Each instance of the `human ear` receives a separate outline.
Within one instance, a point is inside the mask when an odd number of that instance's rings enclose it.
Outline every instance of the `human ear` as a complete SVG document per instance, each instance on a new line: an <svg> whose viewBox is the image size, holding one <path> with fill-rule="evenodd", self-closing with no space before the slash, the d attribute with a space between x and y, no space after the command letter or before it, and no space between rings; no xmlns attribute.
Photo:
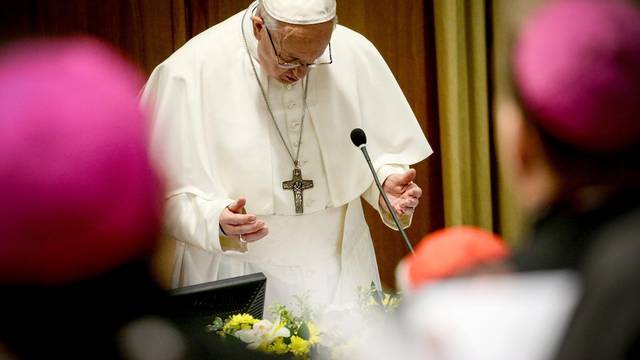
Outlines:
<svg viewBox="0 0 640 360"><path fill-rule="evenodd" d="M521 109L515 101L511 99L505 100L498 102L497 113L497 131L500 160L505 167L509 169L510 176L514 177L516 181L529 173L535 163L539 153L537 138L537 133L533 127L529 124L525 120Z"/></svg>
<svg viewBox="0 0 640 360"><path fill-rule="evenodd" d="M252 23L253 33L257 40L261 40L261 34L264 28L264 20L260 17L255 15L251 17Z"/></svg>

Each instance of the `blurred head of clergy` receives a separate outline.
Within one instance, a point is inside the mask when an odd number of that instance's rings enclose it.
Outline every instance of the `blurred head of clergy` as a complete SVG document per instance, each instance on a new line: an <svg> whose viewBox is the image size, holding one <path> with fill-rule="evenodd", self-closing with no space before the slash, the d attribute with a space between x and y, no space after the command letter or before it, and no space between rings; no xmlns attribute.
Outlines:
<svg viewBox="0 0 640 360"><path fill-rule="evenodd" d="M255 15L251 18L253 25L253 32L258 42L258 55L261 66L268 75L285 84L294 83L305 77L312 68L320 64L328 64L332 62L330 44L331 36L336 24L336 0L260 0Z"/></svg>
<svg viewBox="0 0 640 360"><path fill-rule="evenodd" d="M517 98L515 102L504 101L499 104L497 127L501 160L512 179L522 204L526 210L538 215L551 204L561 202L578 210L590 207L622 190L638 189L640 176L640 15L634 5L621 1L559 1L537 13L523 26L512 55L512 81Z"/></svg>
<svg viewBox="0 0 640 360"><path fill-rule="evenodd" d="M5 49L0 56L0 186L4 194L0 211L0 285L3 301L0 339L9 349L26 358L47 354L83 354L89 357L103 351L100 356L115 357L105 345L113 343L116 330L139 313L152 311L151 299L160 291L151 280L147 259L153 249L160 227L162 183L147 155L147 120L138 103L137 95L142 83L136 70L111 49L96 40L80 39L17 44Z"/></svg>
<svg viewBox="0 0 640 360"><path fill-rule="evenodd" d="M385 348L412 353L402 359L446 358L465 359L482 358L505 359L542 359L637 359L640 355L640 289L640 241L640 198L638 190L640 127L640 13L631 3L614 0L550 0L528 18L517 37L511 57L515 100L502 99L498 104L497 133L499 156L523 205L536 218L530 237L505 263L505 268L519 271L512 275L463 278L430 286L405 303L405 311L399 314L398 346ZM376 347L378 355L367 359L399 357ZM505 334L517 334L519 339L505 340ZM384 328L387 338L395 331ZM439 259L430 259L434 267Z"/></svg>
<svg viewBox="0 0 640 360"><path fill-rule="evenodd" d="M457 226L439 230L424 236L416 248L414 254L410 254L401 261L396 270L396 277L398 285L402 290L416 290L430 283L463 274L468 270L475 269L483 265L494 263L504 259L510 252L503 241L498 235L480 228L469 226Z"/></svg>
<svg viewBox="0 0 640 360"><path fill-rule="evenodd" d="M556 358L638 358L640 354L640 311L636 305L640 300L640 265L637 261L640 249L640 112L640 10L630 2L615 0L566 0L551 1L528 19L519 33L511 59L513 83L517 101L500 105L497 122L499 153L524 207L536 219L529 238L509 261L519 272L570 269L578 275L583 287L580 299Z"/></svg>
<svg viewBox="0 0 640 360"><path fill-rule="evenodd" d="M0 185L5 193L0 219L0 280L4 283L57 285L79 281L96 276L150 253L159 229L161 198L161 184L147 156L147 121L137 102L137 94L142 84L141 79L131 66L106 47L88 39L81 40L17 45L4 51L0 64L0 76L3 86L0 96Z"/></svg>

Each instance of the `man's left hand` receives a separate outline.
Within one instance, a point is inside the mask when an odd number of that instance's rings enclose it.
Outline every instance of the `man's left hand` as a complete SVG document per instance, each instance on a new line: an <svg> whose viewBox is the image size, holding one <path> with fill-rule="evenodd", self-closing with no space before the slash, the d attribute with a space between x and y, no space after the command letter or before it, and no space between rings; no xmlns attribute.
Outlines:
<svg viewBox="0 0 640 360"><path fill-rule="evenodd" d="M416 169L409 169L408 171L402 174L392 174L387 177L382 186L387 195L392 206L398 215L409 215L413 213L419 202L422 192L421 188L413 182L416 176ZM380 195L379 204L383 209L387 209L384 199Z"/></svg>

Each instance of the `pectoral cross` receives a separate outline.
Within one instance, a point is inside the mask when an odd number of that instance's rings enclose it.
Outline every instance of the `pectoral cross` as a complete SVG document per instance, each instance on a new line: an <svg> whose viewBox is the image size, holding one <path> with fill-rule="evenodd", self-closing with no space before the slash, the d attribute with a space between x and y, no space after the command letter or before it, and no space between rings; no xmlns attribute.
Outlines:
<svg viewBox="0 0 640 360"><path fill-rule="evenodd" d="M303 206L303 191L309 189L313 187L313 180L302 180L301 170L298 168L294 168L293 173L292 179L288 181L284 181L282 184L284 190L293 190L296 214L302 214L304 209Z"/></svg>

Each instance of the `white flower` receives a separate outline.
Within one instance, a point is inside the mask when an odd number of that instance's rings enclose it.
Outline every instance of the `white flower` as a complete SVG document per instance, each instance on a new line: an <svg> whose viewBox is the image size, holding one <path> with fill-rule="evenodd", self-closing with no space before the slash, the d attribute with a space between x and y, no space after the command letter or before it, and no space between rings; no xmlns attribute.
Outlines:
<svg viewBox="0 0 640 360"><path fill-rule="evenodd" d="M264 344L270 344L278 337L282 337L286 338L291 336L290 330L284 326L279 319L273 323L267 320L262 320L254 324L252 330L240 330L235 333L235 336L242 341L248 344L247 348L254 350Z"/></svg>
<svg viewBox="0 0 640 360"><path fill-rule="evenodd" d="M267 333L267 337L268 343L272 342L275 338L279 337L283 337L286 338L291 336L290 330L284 326L284 323L282 323L279 317L272 325L272 326Z"/></svg>
<svg viewBox="0 0 640 360"><path fill-rule="evenodd" d="M268 320L262 320L253 325L253 330L255 331L262 336L264 336L271 332L273 329L273 324Z"/></svg>
<svg viewBox="0 0 640 360"><path fill-rule="evenodd" d="M261 340L261 336L254 330L250 330L242 330L236 331L235 336L242 341L246 343L250 346L255 343L259 344Z"/></svg>

